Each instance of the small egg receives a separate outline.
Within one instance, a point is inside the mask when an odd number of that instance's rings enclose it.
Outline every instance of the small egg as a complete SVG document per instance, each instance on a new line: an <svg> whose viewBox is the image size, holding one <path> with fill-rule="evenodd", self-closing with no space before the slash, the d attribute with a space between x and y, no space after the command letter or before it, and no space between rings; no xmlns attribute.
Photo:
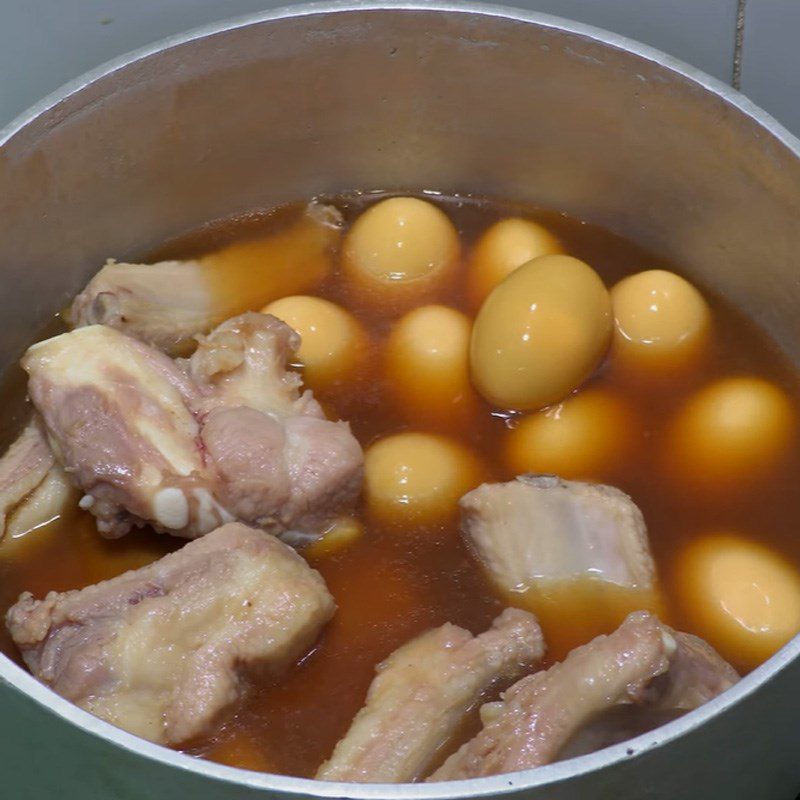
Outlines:
<svg viewBox="0 0 800 800"><path fill-rule="evenodd" d="M346 549L364 535L364 527L360 521L353 517L344 517L335 521L328 531L319 539L308 545L303 552L305 557L315 560L333 555Z"/></svg>
<svg viewBox="0 0 800 800"><path fill-rule="evenodd" d="M693 622L697 633L706 639L726 657L748 668L756 666L774 653L800 630L800 574L790 563L768 547L729 533L712 533L690 543L680 555L676 574L681 602L686 614Z"/></svg>
<svg viewBox="0 0 800 800"><path fill-rule="evenodd" d="M468 295L473 306L477 308L497 285L514 270L534 258L544 255L563 253L563 248L557 238L541 225L532 221L515 217L500 220L487 229L476 243L470 261L467 282Z"/></svg>
<svg viewBox="0 0 800 800"><path fill-rule="evenodd" d="M611 289L611 297L615 323L613 346L613 358L626 368L652 374L669 376L698 362L709 337L711 316L707 303L697 289L682 277L670 272L656 269L642 272L625 278Z"/></svg>
<svg viewBox="0 0 800 800"><path fill-rule="evenodd" d="M456 229L443 211L427 201L409 197L397 197L384 200L369 208L357 218L344 240L342 254L343 269L355 291L375 302L387 301L395 308L406 308L410 305L425 301L451 276L459 255L460 245Z"/></svg>
<svg viewBox="0 0 800 800"><path fill-rule="evenodd" d="M359 323L350 313L330 301L314 296L297 295L279 299L263 307L262 313L271 314L282 320L300 334L301 340L298 356L303 365L305 382L312 388L320 388L352 377L363 357L367 338Z"/></svg>
<svg viewBox="0 0 800 800"><path fill-rule="evenodd" d="M442 305L428 305L409 312L394 325L387 342L385 367L389 387L397 406L412 421L460 424L475 407L475 398L469 377L469 343L471 322L463 313Z"/></svg>
<svg viewBox="0 0 800 800"><path fill-rule="evenodd" d="M497 407L520 410L534 410L562 400L596 369L607 350L612 331L611 299L600 277L583 261L564 255L546 255L531 261L515 270L493 290L479 311L473 326L470 348L471 375L474 386L486 400Z"/></svg>
<svg viewBox="0 0 800 800"><path fill-rule="evenodd" d="M673 479L701 490L714 488L725 490L750 484L756 479L764 477L779 463L795 439L796 427L795 414L789 399L783 391L768 381L751 377L732 377L718 380L705 387L689 399L668 428L665 446L666 467Z"/></svg>
<svg viewBox="0 0 800 800"><path fill-rule="evenodd" d="M528 472L551 473L567 478L600 480L611 475L631 451L636 427L633 413L621 399L611 392L601 389L588 389L570 397L560 403L524 417L506 436L504 452L506 466L514 475Z"/></svg>
<svg viewBox="0 0 800 800"><path fill-rule="evenodd" d="M458 443L442 436L415 432L403 432L379 440L369 447L365 454L365 497L370 512L382 519L420 523L443 520L456 515L458 501L462 495L480 483L483 471L477 458L471 451Z"/></svg>

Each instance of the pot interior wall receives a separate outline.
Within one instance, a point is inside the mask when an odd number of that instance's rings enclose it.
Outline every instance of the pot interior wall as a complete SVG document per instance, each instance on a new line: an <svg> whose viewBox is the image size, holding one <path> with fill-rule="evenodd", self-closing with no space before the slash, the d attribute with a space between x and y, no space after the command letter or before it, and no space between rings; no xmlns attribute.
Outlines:
<svg viewBox="0 0 800 800"><path fill-rule="evenodd" d="M672 258L758 316L794 357L800 355L800 319L793 311L800 299L796 254L800 251L800 165L790 151L734 106L657 63L575 34L480 13L397 10L315 14L231 30L157 53L101 79L61 103L12 138L0 152L0 267L5 277L0 367L15 359L37 328L109 257L131 258L162 240L213 219L250 209L341 189L408 188L487 193L539 203L607 225Z"/></svg>
<svg viewBox="0 0 800 800"><path fill-rule="evenodd" d="M405 188L487 193L557 208L617 230L671 258L754 314L794 358L800 356L800 281L796 254L800 251L800 165L791 151L736 107L658 63L577 34L484 13L394 10L318 13L224 31L161 51L101 78L61 102L16 134L0 150L0 268L4 277L0 369L13 362L38 330L108 257L132 258L159 242L216 218L258 207L345 189Z"/></svg>

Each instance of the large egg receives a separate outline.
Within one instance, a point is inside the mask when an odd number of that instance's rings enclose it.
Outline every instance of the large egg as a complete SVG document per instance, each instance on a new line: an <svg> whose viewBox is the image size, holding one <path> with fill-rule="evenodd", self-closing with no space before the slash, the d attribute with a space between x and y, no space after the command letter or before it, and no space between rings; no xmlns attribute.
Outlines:
<svg viewBox="0 0 800 800"><path fill-rule="evenodd" d="M543 226L530 220L515 217L500 220L487 229L478 240L473 250L470 260L467 282L467 292L474 307L478 307L495 287L513 271L532 259L543 255L561 253L563 249L558 239Z"/></svg>
<svg viewBox="0 0 800 800"><path fill-rule="evenodd" d="M395 308L406 308L431 297L451 275L459 255L460 245L457 231L445 213L430 202L411 197L396 197L384 200L369 208L358 217L345 238L342 251L343 269L356 296Z"/></svg>
<svg viewBox="0 0 800 800"><path fill-rule="evenodd" d="M471 378L476 388L488 401L497 407L520 410L534 410L563 399L595 370L608 348L613 324L609 294L599 276L584 262L566 255L547 255L533 260L514 271L493 290L479 311L473 327L470 349Z"/></svg>

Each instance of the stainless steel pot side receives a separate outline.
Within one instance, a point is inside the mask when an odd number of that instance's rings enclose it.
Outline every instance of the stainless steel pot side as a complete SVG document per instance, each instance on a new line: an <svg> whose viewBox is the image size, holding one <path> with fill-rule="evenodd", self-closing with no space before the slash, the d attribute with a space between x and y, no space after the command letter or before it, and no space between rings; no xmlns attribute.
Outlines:
<svg viewBox="0 0 800 800"><path fill-rule="evenodd" d="M264 206L345 189L422 189L481 193L524 199L608 226L681 263L688 273L752 313L791 356L800 362L800 142L733 90L656 51L611 34L543 15L461 3L379 3L301 6L200 29L114 61L64 88L0 132L0 270L3 277L0 369L13 363L42 326L109 256L126 259L207 221ZM621 746L529 772L450 784L390 786L321 783L231 769L154 746L99 721L56 696L4 657L0 657L0 795L16 800L182 798L213 800L273 797L450 798L512 794L551 799L791 798L800 787L800 644L795 640L725 695L682 719Z"/></svg>

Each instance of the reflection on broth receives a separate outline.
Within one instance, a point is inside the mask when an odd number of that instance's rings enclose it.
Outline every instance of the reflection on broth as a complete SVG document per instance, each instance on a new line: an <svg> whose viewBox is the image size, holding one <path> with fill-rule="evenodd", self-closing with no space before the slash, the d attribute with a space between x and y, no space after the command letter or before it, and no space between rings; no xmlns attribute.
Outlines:
<svg viewBox="0 0 800 800"><path fill-rule="evenodd" d="M643 350L641 279L625 279L644 270L681 270L608 231L551 211L482 198L437 198L434 206L376 195L349 195L326 200L342 212L343 220L308 215L300 205L209 225L148 255L148 263L192 258L203 277L200 311L211 327L236 312L265 309L307 334L299 354L316 397L330 419L346 420L366 453L366 490L352 517L324 521L330 532L302 552L322 575L339 608L310 653L280 679L256 667L243 670L250 692L219 714L218 725L184 745L189 752L234 766L311 777L330 755L361 707L378 663L412 638L445 622L483 633L507 604L535 611L548 647L545 668L600 633L612 633L632 610L651 610L668 626L701 636L738 670L747 672L776 650L800 626L800 519L797 373L754 323L705 286L661 324L670 380L652 380L654 359ZM639 589L584 574L518 591L498 589L459 532L457 499L483 481L508 482L522 471L557 472L567 479L609 482L631 497L645 518L658 584ZM487 387L497 373L497 331L518 325L520 335L537 335L539 321L502 318L526 299L512 296L500 309L481 356L480 396L468 381L468 341L479 304L509 270L509 259L545 255L563 265L561 252L592 266L616 305L612 316L606 291L589 276L588 305L568 286L574 314L586 323L582 344L595 337L595 349L573 363L571 324L544 316L545 338L517 349L519 363L527 368L530 352L555 371L559 386L534 386L512 411L490 405L483 397L505 397L516 365L504 371L500 396ZM40 599L48 592L76 589L137 569L184 545L185 540L139 528L113 542L98 535L93 517L70 502L56 520L0 539L0 606L5 611L27 590ZM476 702L438 752L436 767L481 728ZM190 326L177 332L150 328L147 339L174 353L191 348ZM675 318L702 339L702 360L673 358L686 338L669 327ZM187 267L165 267L165 294L157 300L168 319ZM764 620L756 585L774 592L780 619ZM110 321L116 310L87 297L90 321ZM3 626L0 649L19 663L19 653ZM720 611L741 586L742 592L736 614ZM612 349L603 357L614 316L617 321ZM668 287L688 285L671 277ZM411 245L403 238L421 230ZM759 481L749 470L757 461Z"/></svg>

